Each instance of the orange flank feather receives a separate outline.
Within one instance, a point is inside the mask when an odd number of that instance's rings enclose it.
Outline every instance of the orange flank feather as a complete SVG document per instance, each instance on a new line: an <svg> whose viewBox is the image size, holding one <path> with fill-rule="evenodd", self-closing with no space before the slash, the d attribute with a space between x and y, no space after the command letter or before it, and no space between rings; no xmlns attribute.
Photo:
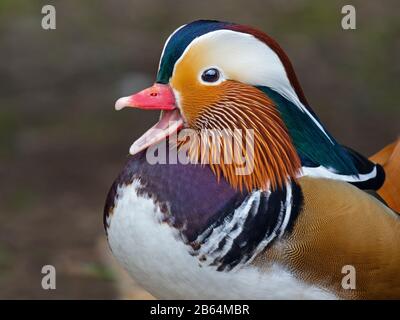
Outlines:
<svg viewBox="0 0 400 320"><path fill-rule="evenodd" d="M398 213L400 213L400 138L397 141L387 146L383 149L371 157L369 159L373 161L382 165L385 171L385 181L382 187L378 190L378 194L385 200L389 207Z"/></svg>

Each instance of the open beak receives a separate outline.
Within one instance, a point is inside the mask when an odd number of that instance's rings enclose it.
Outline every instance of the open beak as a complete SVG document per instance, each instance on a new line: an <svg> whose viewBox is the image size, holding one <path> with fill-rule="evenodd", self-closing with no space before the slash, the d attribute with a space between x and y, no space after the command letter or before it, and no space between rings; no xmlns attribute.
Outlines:
<svg viewBox="0 0 400 320"><path fill-rule="evenodd" d="M129 152L133 155L159 142L181 129L184 123L178 108L176 107L174 93L169 85L155 83L152 87L150 87L130 96L121 98L116 101L115 106L115 110L121 110L122 108L129 107L141 109L156 110L162 110L160 120L151 128L147 131L131 145Z"/></svg>

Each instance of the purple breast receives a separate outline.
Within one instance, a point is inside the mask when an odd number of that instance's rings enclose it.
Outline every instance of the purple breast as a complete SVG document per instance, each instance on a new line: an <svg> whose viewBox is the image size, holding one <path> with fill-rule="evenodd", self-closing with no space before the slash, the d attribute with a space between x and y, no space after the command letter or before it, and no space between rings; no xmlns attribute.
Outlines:
<svg viewBox="0 0 400 320"><path fill-rule="evenodd" d="M107 228L107 217L114 206L118 186L131 184L134 179L139 179L141 184L138 194L152 198L165 215L165 221L169 223L174 227L181 230L187 241L191 242L210 225L225 214L231 212L241 204L248 194L247 192L239 192L235 190L222 178L218 181L209 166L203 166L199 164L150 164L146 159L146 150L130 158L122 171L111 187L107 199L104 214L104 223Z"/></svg>

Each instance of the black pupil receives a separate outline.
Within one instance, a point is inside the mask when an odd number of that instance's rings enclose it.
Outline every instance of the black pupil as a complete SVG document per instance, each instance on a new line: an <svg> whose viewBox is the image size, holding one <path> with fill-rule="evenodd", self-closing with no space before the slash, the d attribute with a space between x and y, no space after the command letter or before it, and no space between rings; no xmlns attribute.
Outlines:
<svg viewBox="0 0 400 320"><path fill-rule="evenodd" d="M210 68L210 69L205 70L202 75L202 80L206 82L214 82L218 80L219 78L219 72L218 70L214 68Z"/></svg>

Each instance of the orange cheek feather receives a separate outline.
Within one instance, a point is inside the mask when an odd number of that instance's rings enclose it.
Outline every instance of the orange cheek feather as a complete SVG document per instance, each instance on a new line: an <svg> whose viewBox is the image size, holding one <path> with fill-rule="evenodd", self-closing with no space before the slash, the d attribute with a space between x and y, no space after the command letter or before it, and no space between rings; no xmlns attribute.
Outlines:
<svg viewBox="0 0 400 320"><path fill-rule="evenodd" d="M218 85L214 86L201 84L194 72L193 66L185 68L185 65L180 65L179 70L175 73L179 74L179 77L174 77L171 82L171 86L180 93L179 98L179 104L182 109L182 112L191 127L197 118L204 112L207 107L216 103L224 94L222 86Z"/></svg>
<svg viewBox="0 0 400 320"><path fill-rule="evenodd" d="M255 87L234 81L225 81L218 85L205 85L200 82L198 73L205 67L200 55L187 56L178 64L171 80L171 86L179 92L178 102L190 128L200 131L204 129L219 129L223 128L232 130L239 129L244 132L248 129L252 129L254 133L254 144L250 160L254 162L252 171L248 174L242 175L236 174L244 164L226 163L223 157L215 164L211 156L216 148L220 150L228 149L232 152L232 144L224 146L224 139L219 146L214 146L210 137L204 137L200 134L201 145L208 145L210 149L208 162L218 179L222 175L236 189L245 189L249 190L258 189L265 190L269 188L275 189L284 185L288 179L296 177L301 167L300 160L281 117L275 106L269 98ZM204 159L201 155L201 150L188 149L192 157L197 157L199 162L204 163ZM245 150L246 144L244 141L241 145L243 155L248 156L248 151Z"/></svg>

